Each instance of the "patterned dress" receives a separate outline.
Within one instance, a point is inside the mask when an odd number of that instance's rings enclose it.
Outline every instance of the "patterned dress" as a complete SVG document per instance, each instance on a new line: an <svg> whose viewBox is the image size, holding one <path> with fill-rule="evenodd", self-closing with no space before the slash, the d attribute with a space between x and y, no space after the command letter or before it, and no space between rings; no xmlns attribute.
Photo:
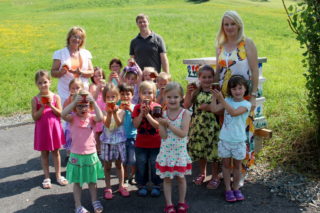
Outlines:
<svg viewBox="0 0 320 213"><path fill-rule="evenodd" d="M199 109L201 104L206 104L210 105L212 98L212 93L208 92L201 91L198 96L193 106L194 113L192 114L190 127L189 130L189 134L188 153L192 160L193 161L197 161L201 159L205 159L209 162L220 162L220 158L218 156L218 145L220 129L219 120L218 116L211 112L206 111Z"/></svg>
<svg viewBox="0 0 320 213"><path fill-rule="evenodd" d="M160 176L161 179L164 179L166 177L170 177L171 180L174 176L178 176L182 178L186 175L190 175L192 168L192 162L187 152L187 134L183 139L177 136L168 129L167 130L167 139L162 139L161 144L161 148L156 160L156 174ZM163 112L164 117L171 121L169 124L178 128L181 128L182 120L183 115L186 110L182 109L177 117L172 121L168 116L167 111Z"/></svg>
<svg viewBox="0 0 320 213"><path fill-rule="evenodd" d="M244 38L239 44L237 48L233 51L231 53L227 53L224 48L225 47L220 47L219 52L219 58L220 78L219 80L223 95L227 98L227 88L228 82L232 75L241 75L248 81L249 85L249 95L251 92L251 73L248 62L245 47L245 42L246 38ZM247 119L246 124L246 132L247 138L246 142L247 146L246 152L246 158L242 162L242 171L244 172L249 170L253 168L254 164L254 132L255 128L253 123L254 121L254 111L251 111ZM243 97L247 100L249 100L250 96Z"/></svg>

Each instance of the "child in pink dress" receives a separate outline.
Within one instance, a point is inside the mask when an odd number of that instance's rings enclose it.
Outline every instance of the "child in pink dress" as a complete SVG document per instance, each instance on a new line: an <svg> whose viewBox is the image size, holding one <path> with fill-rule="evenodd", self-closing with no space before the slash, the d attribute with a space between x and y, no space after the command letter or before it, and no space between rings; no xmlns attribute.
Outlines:
<svg viewBox="0 0 320 213"><path fill-rule="evenodd" d="M183 97L183 90L180 84L172 81L171 83L167 84L163 91L164 95L164 99L166 102L167 109L160 118L156 119L159 123L159 133L162 139L161 144L160 152L157 157L156 162L156 174L160 176L161 179L164 179L163 187L166 200L166 205L165 212L176 212L171 200L172 182L173 177L177 177L179 192L178 213L186 213L189 206L186 203L185 198L187 186L186 183L185 175L191 175L192 162L187 152L187 137L190 120L190 113L179 105Z"/></svg>
<svg viewBox="0 0 320 213"><path fill-rule="evenodd" d="M60 157L59 150L64 143L65 145L65 139L59 117L61 116L61 106L60 97L49 90L51 83L51 79L49 73L45 70L39 70L35 76L35 81L38 88L40 92L33 98L31 102L32 108L32 116L35 121L34 150L41 151L41 162L42 168L44 172L45 178L42 184L43 188L47 189L51 188L51 181L49 171L49 152L51 152L53 159L53 163L55 168L56 178L58 183L63 186L68 184L68 182L60 173L61 166L60 163Z"/></svg>
<svg viewBox="0 0 320 213"><path fill-rule="evenodd" d="M105 74L102 68L96 66L95 68L94 66L94 73L93 77L91 77L92 84L89 86L89 90L96 102L100 109L100 110L104 110L106 106L106 103L103 101L102 92L106 84L105 80L106 78ZM95 134L96 146L98 155L102 154L101 153L101 145L100 136L102 133L102 122L100 122L96 124L96 130Z"/></svg>

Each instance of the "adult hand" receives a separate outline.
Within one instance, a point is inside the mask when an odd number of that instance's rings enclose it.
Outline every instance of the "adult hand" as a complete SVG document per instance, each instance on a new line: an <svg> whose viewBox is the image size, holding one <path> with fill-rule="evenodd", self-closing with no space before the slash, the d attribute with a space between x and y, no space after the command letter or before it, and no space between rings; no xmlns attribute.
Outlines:
<svg viewBox="0 0 320 213"><path fill-rule="evenodd" d="M254 111L256 107L256 97L252 95L251 94L249 101L251 104L251 111Z"/></svg>

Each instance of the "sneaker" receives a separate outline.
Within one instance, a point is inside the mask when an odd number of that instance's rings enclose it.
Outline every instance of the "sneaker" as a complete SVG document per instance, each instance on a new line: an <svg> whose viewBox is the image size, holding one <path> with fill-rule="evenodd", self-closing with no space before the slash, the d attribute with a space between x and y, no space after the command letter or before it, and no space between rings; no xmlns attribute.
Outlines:
<svg viewBox="0 0 320 213"><path fill-rule="evenodd" d="M156 197L160 196L161 191L162 187L161 186L157 186L155 185L152 190L151 192L151 196Z"/></svg>
<svg viewBox="0 0 320 213"><path fill-rule="evenodd" d="M147 195L147 186L140 186L140 187L138 191L139 196L144 197Z"/></svg>
<svg viewBox="0 0 320 213"><path fill-rule="evenodd" d="M131 185L136 185L137 184L135 180L135 174L133 174L132 176L131 174L130 181Z"/></svg>

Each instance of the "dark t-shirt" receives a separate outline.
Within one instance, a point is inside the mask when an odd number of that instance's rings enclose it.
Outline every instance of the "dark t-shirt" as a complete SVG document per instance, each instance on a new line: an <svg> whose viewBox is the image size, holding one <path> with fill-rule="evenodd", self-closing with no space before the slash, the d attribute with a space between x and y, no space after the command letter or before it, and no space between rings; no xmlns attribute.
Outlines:
<svg viewBox="0 0 320 213"><path fill-rule="evenodd" d="M140 33L131 41L130 48L130 55L134 55L137 63L140 67L143 70L145 66L146 67L154 67L157 72L160 73L161 71L161 62L160 53L165 53L166 49L164 41L161 36L151 31L151 34L146 38L141 37Z"/></svg>
<svg viewBox="0 0 320 213"><path fill-rule="evenodd" d="M149 122L145 117L143 117L141 123L141 124L137 130L137 135L135 145L136 147L145 148L160 148L161 143L161 139L159 133L159 129L155 129ZM134 108L132 115L131 114L132 119L139 116L140 112L140 108L141 104L137 104ZM155 102L154 101L151 105L150 103L151 108L150 115L155 105L156 106L161 106Z"/></svg>

